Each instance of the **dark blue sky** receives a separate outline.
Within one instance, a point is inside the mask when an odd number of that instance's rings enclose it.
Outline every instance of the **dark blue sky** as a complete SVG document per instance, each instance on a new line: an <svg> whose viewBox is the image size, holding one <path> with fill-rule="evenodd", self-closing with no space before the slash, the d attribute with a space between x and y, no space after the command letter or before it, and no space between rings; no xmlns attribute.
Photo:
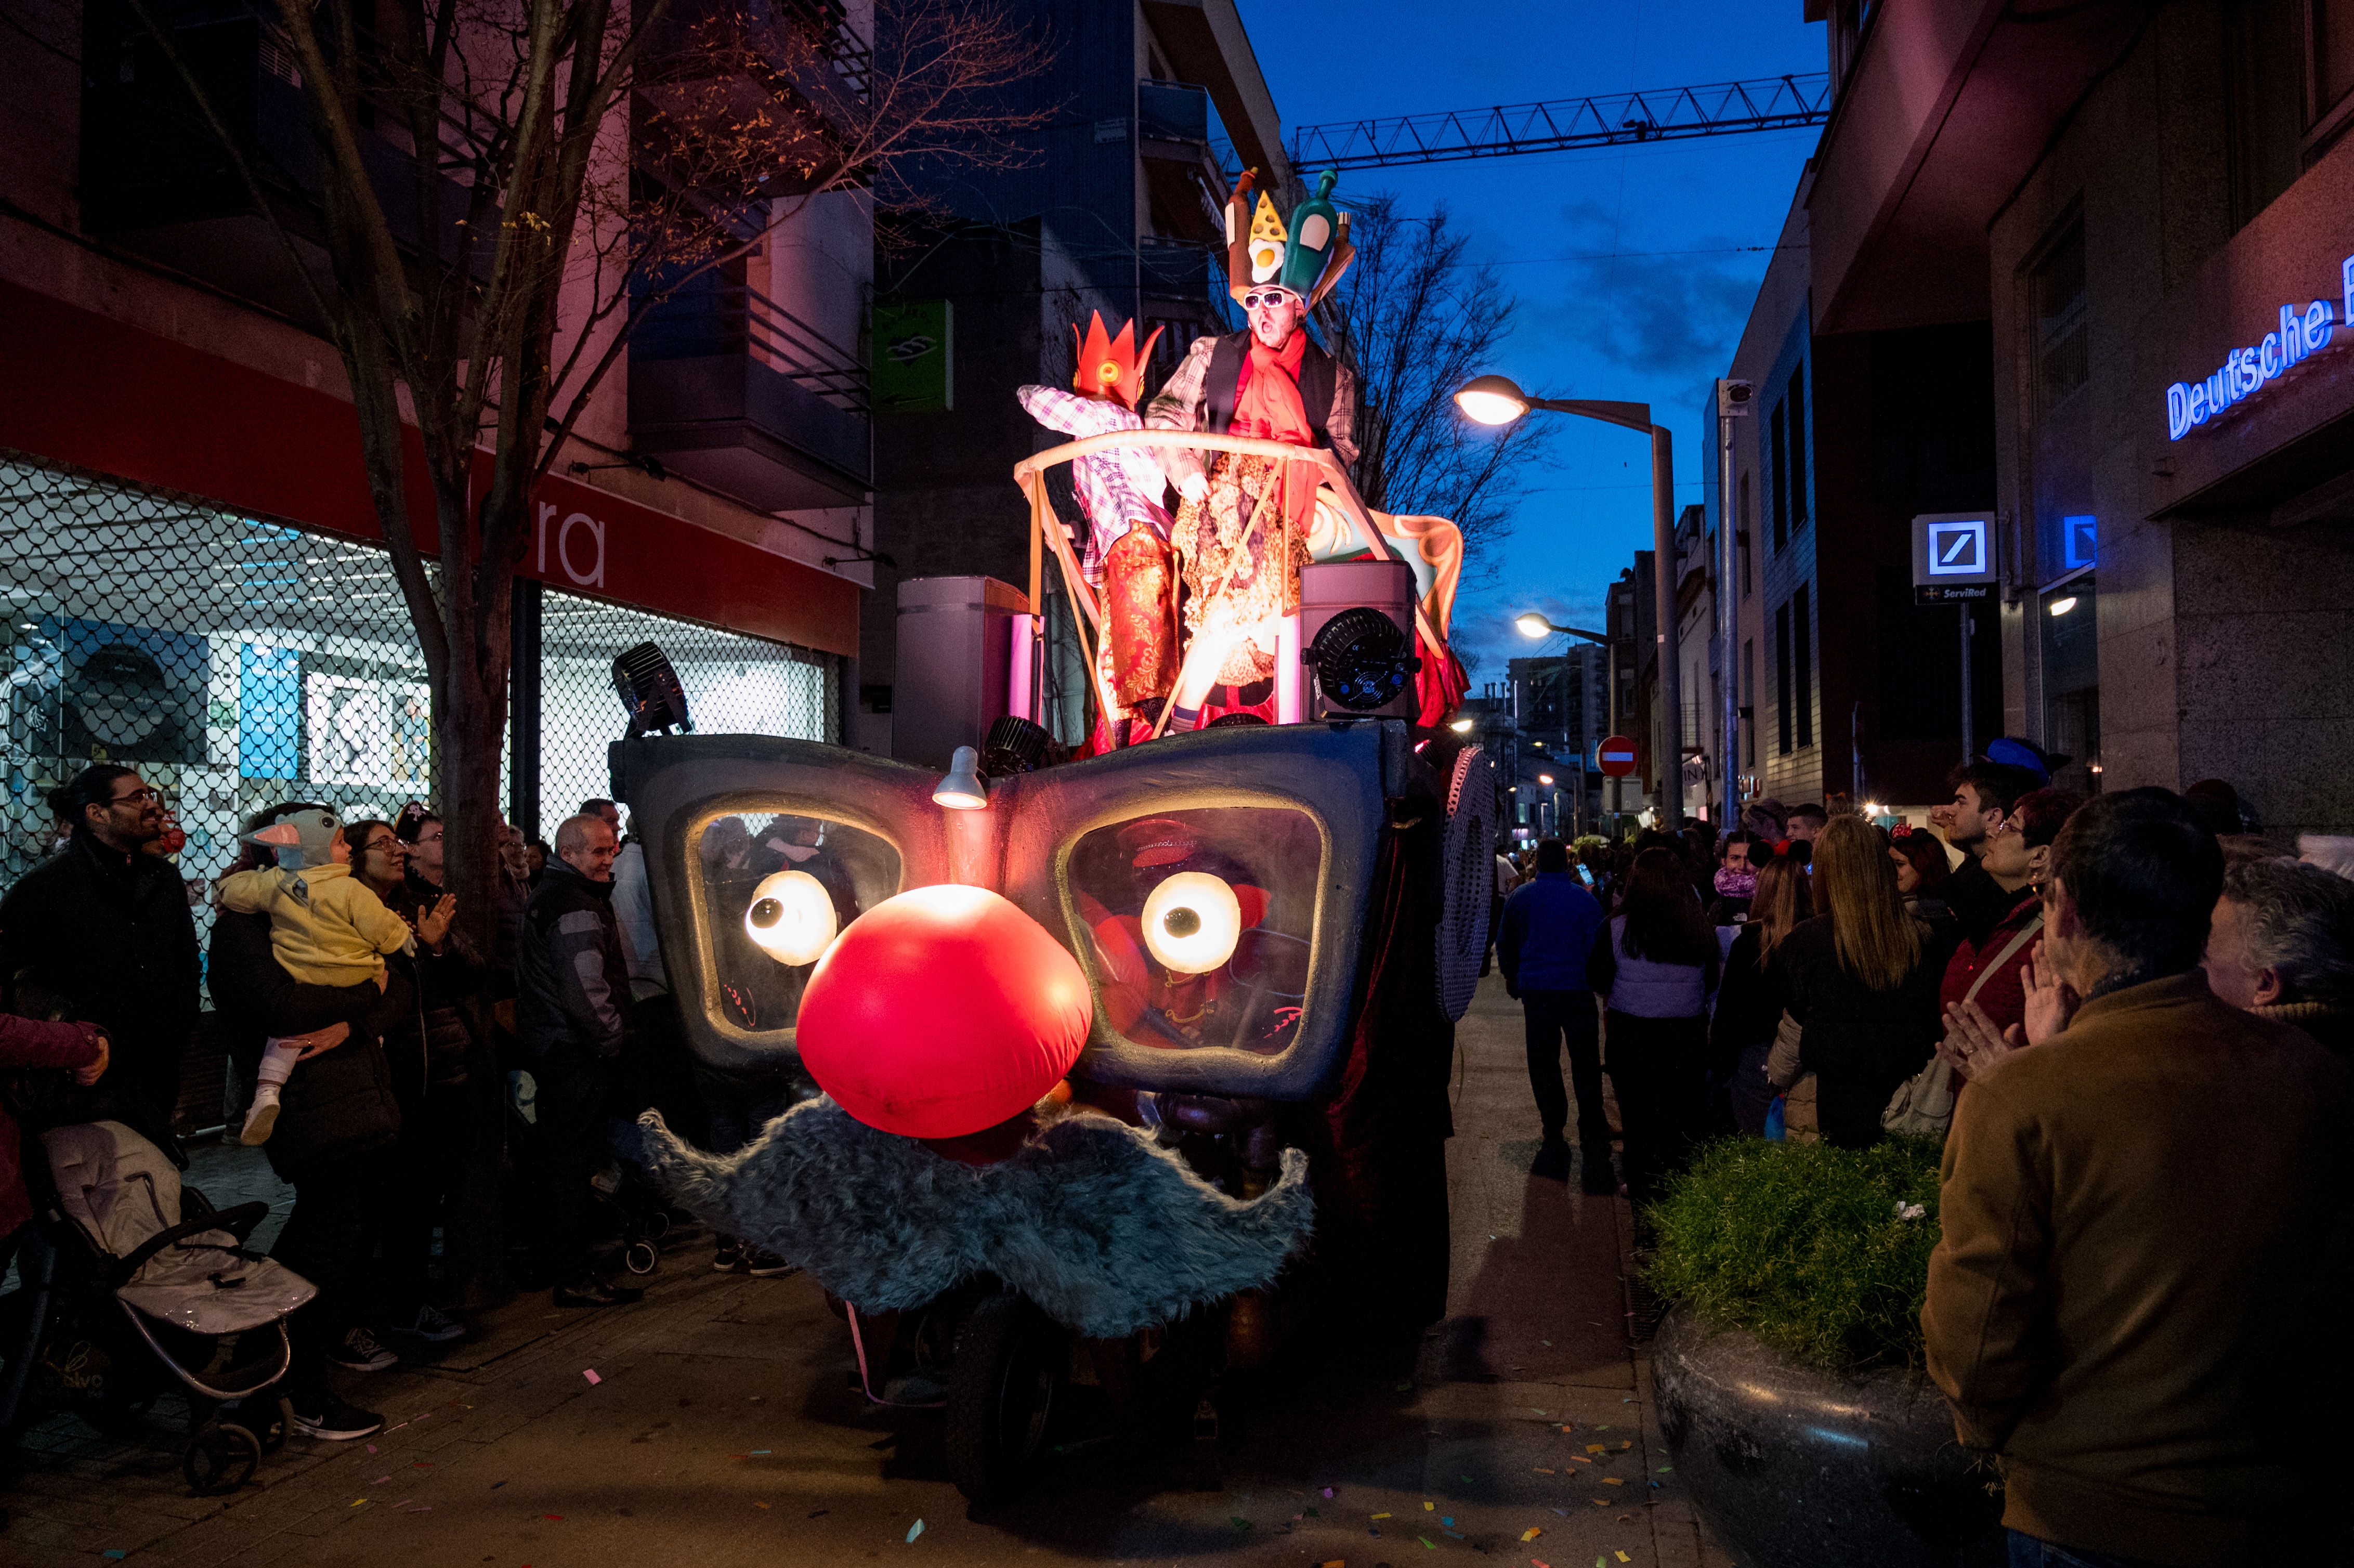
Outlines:
<svg viewBox="0 0 2354 1568"><path fill-rule="evenodd" d="M1701 403L1730 359L1817 130L1712 137L1658 145L1357 172L1343 176L1336 201L1387 188L1418 213L1443 200L1522 302L1519 322L1496 366L1537 395L1644 400L1674 433L1678 505L1701 499ZM1519 5L1499 0L1238 0L1285 125L1755 78L1824 69L1824 27L1801 22L1802 0L1634 0ZM1504 658L1559 647L1528 642L1511 630L1512 614L1534 607L1564 624L1600 627L1604 588L1651 539L1647 444L1640 436L1581 419L1564 420L1555 461L1532 472L1510 539L1472 567L1480 579L1458 599L1453 641L1477 683L1502 678Z"/></svg>

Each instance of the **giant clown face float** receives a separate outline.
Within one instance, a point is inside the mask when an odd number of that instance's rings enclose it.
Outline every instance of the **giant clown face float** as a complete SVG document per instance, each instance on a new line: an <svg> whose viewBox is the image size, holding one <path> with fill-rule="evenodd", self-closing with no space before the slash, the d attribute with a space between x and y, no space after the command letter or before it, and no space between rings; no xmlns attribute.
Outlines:
<svg viewBox="0 0 2354 1568"><path fill-rule="evenodd" d="M1218 1192L1143 1128L1103 1115L1038 1116L1031 1109L1072 1074L1101 1087L1255 1101L1307 1100L1323 1092L1348 1055L1365 922L1393 798L1403 793L1412 754L1402 725L1217 729L996 782L980 810L944 808L935 772L811 743L748 736L674 736L615 746L614 780L645 832L661 940L691 1048L721 1069L799 1063L828 1097L798 1106L733 1157L689 1150L649 1114L647 1159L676 1197L726 1231L784 1255L863 1309L912 1308L977 1276L993 1276L1089 1335L1124 1335L1273 1278L1313 1222L1303 1153L1285 1150L1276 1185L1247 1202Z"/></svg>

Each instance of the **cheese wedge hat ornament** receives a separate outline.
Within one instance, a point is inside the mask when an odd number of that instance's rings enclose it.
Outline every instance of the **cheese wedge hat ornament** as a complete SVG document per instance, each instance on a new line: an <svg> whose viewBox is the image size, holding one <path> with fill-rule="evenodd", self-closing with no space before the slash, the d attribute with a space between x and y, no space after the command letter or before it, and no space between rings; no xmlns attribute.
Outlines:
<svg viewBox="0 0 2354 1568"><path fill-rule="evenodd" d="M1329 294L1354 257L1348 237L1349 215L1335 208L1330 199L1338 172L1327 169L1319 178L1315 194L1300 203L1287 224L1268 193L1259 192L1255 210L1249 199L1255 189L1256 171L1246 171L1238 179L1225 210L1231 296L1240 302L1255 288L1278 286L1297 294L1313 305Z"/></svg>

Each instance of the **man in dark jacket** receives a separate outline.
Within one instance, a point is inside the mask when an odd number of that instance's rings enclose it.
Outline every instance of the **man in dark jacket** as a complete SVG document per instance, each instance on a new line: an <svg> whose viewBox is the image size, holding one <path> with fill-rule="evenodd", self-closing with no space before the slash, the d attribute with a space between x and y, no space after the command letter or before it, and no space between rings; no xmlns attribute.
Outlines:
<svg viewBox="0 0 2354 1568"><path fill-rule="evenodd" d="M1584 1153L1582 1190L1592 1196L1615 1194L1617 1184L1610 1164L1610 1132L1604 1108L1595 997L1586 971L1586 958L1605 920L1600 906L1571 873L1567 846L1559 839L1546 838L1537 845L1536 875L1506 900L1496 948L1508 993L1523 1003L1528 1068L1544 1140L1539 1158L1552 1160L1565 1176L1564 1133L1569 1109L1559 1062L1565 1038L1577 1101L1580 1147Z"/></svg>
<svg viewBox="0 0 2354 1568"><path fill-rule="evenodd" d="M51 799L58 815L73 826L67 847L26 874L0 904L0 973L18 988L17 1009L24 1012L35 990L69 1017L96 1023L110 1039L112 1065L98 1086L99 1114L119 1118L168 1150L184 1054L199 1014L200 953L185 887L175 865L144 849L164 834L162 797L129 768L98 763L83 770Z"/></svg>
<svg viewBox="0 0 2354 1568"><path fill-rule="evenodd" d="M612 905L612 865L620 845L610 825L595 816L574 816L557 828L555 858L525 909L518 956L518 1031L535 1079L540 1179L555 1302L560 1306L597 1307L637 1300L642 1292L600 1279L590 1265L598 1208L589 1181L610 1161L609 1129L623 1084L622 1054L629 1038L630 984L626 958Z"/></svg>
<svg viewBox="0 0 2354 1568"><path fill-rule="evenodd" d="M2354 1189L2354 1076L2297 1030L2229 1006L2199 969L2224 869L2214 839L2177 799L2159 789L2098 797L2070 818L2055 843L2045 960L2082 1001L2060 1033L1976 1075L1958 1100L1946 1156L1923 1321L1928 1372L1951 1401L1961 1442L2001 1454L2012 1562L2175 1565L2338 1562L2327 1542L2343 1528L2346 1216Z"/></svg>

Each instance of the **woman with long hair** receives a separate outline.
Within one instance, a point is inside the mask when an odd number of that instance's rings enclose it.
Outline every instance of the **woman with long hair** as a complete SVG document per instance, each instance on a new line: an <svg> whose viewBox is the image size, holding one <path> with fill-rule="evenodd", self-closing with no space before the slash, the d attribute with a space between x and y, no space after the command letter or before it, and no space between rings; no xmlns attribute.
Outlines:
<svg viewBox="0 0 2354 1568"><path fill-rule="evenodd" d="M1709 995L1716 989L1720 963L1716 935L1701 907L1686 862L1676 849L1656 844L1635 855L1617 913L1599 935L1587 967L1596 991L1606 997L1605 1062L1621 1112L1624 1188L1638 1204L1654 1197L1664 1178L1683 1165L1704 1120Z"/></svg>
<svg viewBox="0 0 2354 1568"><path fill-rule="evenodd" d="M1855 815L1830 820L1814 842L1812 889L1817 916L1797 925L1781 948L1787 1010L1801 1028L1797 1069L1776 1074L1776 1087L1785 1088L1804 1071L1817 1076L1819 1128L1822 1140L1839 1147L1865 1148L1882 1137L1881 1117L1895 1089L1925 1064L1941 1033L1937 992L1943 969L1927 927L1905 913L1893 862L1880 831Z"/></svg>
<svg viewBox="0 0 2354 1568"><path fill-rule="evenodd" d="M1786 1001L1780 977L1773 960L1795 927L1811 914L1806 869L1790 861L1773 857L1757 867L1747 920L1742 925L1728 956L1711 1032L1711 1069L1729 1084L1732 1116L1740 1131L1753 1137L1761 1135L1774 1092L1766 1080L1766 1064Z"/></svg>

